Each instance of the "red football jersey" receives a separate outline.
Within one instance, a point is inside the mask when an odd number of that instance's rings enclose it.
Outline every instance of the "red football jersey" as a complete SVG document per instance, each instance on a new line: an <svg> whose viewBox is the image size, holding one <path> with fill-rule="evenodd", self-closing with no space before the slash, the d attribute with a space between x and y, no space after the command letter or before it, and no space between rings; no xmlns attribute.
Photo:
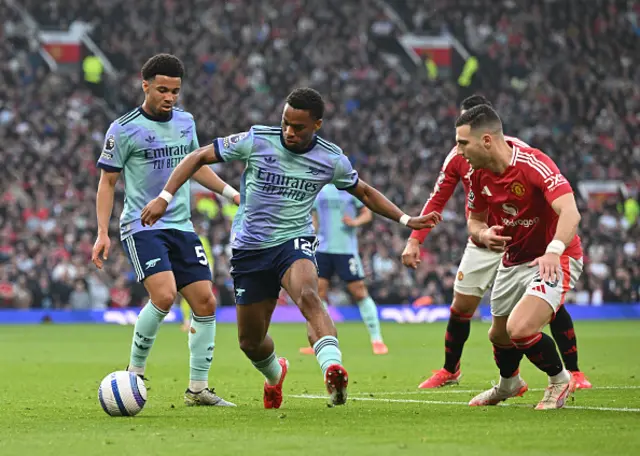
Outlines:
<svg viewBox="0 0 640 456"><path fill-rule="evenodd" d="M512 237L503 256L503 264L507 267L531 261L544 254L547 246L555 236L558 216L550 204L557 198L568 193L573 193L571 186L552 160L540 150L519 146L511 141L507 141L513 148L513 156L510 164L504 173L499 176L486 169L474 170L470 175L471 189L468 195L468 207L471 212L481 213L487 210L498 219L495 223L504 227L503 235ZM583 257L580 238L576 235L563 254L578 259Z"/></svg>
<svg viewBox="0 0 640 456"><path fill-rule="evenodd" d="M452 196L459 181L462 181L467 202L470 188L469 173L471 168L467 161L461 156L457 154L457 149L455 146L447 156L442 166L436 183L430 196L422 210L421 215L425 215L433 211L442 213L448 201ZM413 231L410 237L417 239L422 244L432 228L426 228L421 230ZM508 141L522 147L530 147L523 141L514 137L504 136ZM491 210L488 215L488 222L490 226L499 224L499 217L494 216ZM469 208L465 203L465 217L468 218ZM484 245L475 243L480 247L484 248Z"/></svg>

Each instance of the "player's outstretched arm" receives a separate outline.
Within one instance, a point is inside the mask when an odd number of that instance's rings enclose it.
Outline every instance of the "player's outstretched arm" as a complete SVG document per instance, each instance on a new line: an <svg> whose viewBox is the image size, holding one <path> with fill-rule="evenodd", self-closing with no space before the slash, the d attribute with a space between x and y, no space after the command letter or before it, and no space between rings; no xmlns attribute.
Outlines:
<svg viewBox="0 0 640 456"><path fill-rule="evenodd" d="M208 166L202 166L193 176L194 180L209 190L225 197L233 201L236 205L240 205L240 195L238 191L224 181Z"/></svg>
<svg viewBox="0 0 640 456"><path fill-rule="evenodd" d="M110 218L112 213L115 190L115 186L119 176L120 172L108 172L102 169L96 197L96 210L98 226L98 230L97 237L92 252L92 261L99 269L103 269L103 260L107 260L109 255L110 243L108 232Z"/></svg>
<svg viewBox="0 0 640 456"><path fill-rule="evenodd" d="M415 230L434 227L442 220L441 214L434 212L418 217L411 217L400 210L395 204L390 201L380 192L360 179L354 188L348 189L349 192L360 200L367 207L374 212L389 219L403 224Z"/></svg>
<svg viewBox="0 0 640 456"><path fill-rule="evenodd" d="M141 222L143 226L152 226L165 212L168 205L179 188L193 176L202 166L215 163L218 161L213 144L198 149L186 156L172 172L163 190L158 197L147 204L141 213Z"/></svg>

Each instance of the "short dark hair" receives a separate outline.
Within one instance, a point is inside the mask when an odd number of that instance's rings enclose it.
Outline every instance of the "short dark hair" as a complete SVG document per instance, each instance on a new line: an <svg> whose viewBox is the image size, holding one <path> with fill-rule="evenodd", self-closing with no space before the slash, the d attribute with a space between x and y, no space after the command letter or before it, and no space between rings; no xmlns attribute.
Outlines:
<svg viewBox="0 0 640 456"><path fill-rule="evenodd" d="M162 76L182 78L184 74L184 68L183 64L179 58L170 54L162 53L153 56L144 64L141 71L142 77L145 80L151 80L158 75L164 75Z"/></svg>
<svg viewBox="0 0 640 456"><path fill-rule="evenodd" d="M325 103L319 92L311 88L306 87L302 88L296 88L289 94L286 100L286 103L295 109L308 111L315 120L319 120L323 118L325 107Z"/></svg>
<svg viewBox="0 0 640 456"><path fill-rule="evenodd" d="M463 110L468 110L476 106L484 104L492 107L491 103L484 95L475 94L464 99L461 103L460 108Z"/></svg>
<svg viewBox="0 0 640 456"><path fill-rule="evenodd" d="M465 125L469 125L472 130L479 128L489 128L492 130L502 130L502 123L498 114L491 106L484 104L478 105L466 111L457 118L455 126L458 127Z"/></svg>

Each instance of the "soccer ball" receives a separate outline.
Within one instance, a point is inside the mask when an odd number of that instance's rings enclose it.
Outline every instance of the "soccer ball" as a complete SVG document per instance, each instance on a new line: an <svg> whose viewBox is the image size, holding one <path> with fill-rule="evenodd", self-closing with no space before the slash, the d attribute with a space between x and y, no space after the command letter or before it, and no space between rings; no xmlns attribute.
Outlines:
<svg viewBox="0 0 640 456"><path fill-rule="evenodd" d="M126 371L116 371L106 376L101 382L98 393L99 402L105 412L111 416L134 416L142 410L147 400L147 391L143 380L134 373Z"/></svg>

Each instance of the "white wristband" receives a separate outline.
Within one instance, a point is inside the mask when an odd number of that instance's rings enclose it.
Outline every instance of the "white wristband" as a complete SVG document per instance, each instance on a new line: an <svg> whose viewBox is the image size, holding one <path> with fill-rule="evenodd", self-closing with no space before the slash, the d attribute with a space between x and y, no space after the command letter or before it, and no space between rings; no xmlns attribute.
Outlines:
<svg viewBox="0 0 640 456"><path fill-rule="evenodd" d="M167 202L167 204L169 204L173 198L173 195L167 191L163 189L159 195L159 198L161 198Z"/></svg>
<svg viewBox="0 0 640 456"><path fill-rule="evenodd" d="M400 217L399 222L399 223L405 226L407 226L408 223L411 218L412 217L406 214L404 214Z"/></svg>
<svg viewBox="0 0 640 456"><path fill-rule="evenodd" d="M563 254L566 248L565 244L562 241L558 240L552 240L548 245L545 253L551 253L559 255Z"/></svg>
<svg viewBox="0 0 640 456"><path fill-rule="evenodd" d="M223 189L221 195L231 200L233 200L235 196L239 194L239 192L229 185L227 184Z"/></svg>

